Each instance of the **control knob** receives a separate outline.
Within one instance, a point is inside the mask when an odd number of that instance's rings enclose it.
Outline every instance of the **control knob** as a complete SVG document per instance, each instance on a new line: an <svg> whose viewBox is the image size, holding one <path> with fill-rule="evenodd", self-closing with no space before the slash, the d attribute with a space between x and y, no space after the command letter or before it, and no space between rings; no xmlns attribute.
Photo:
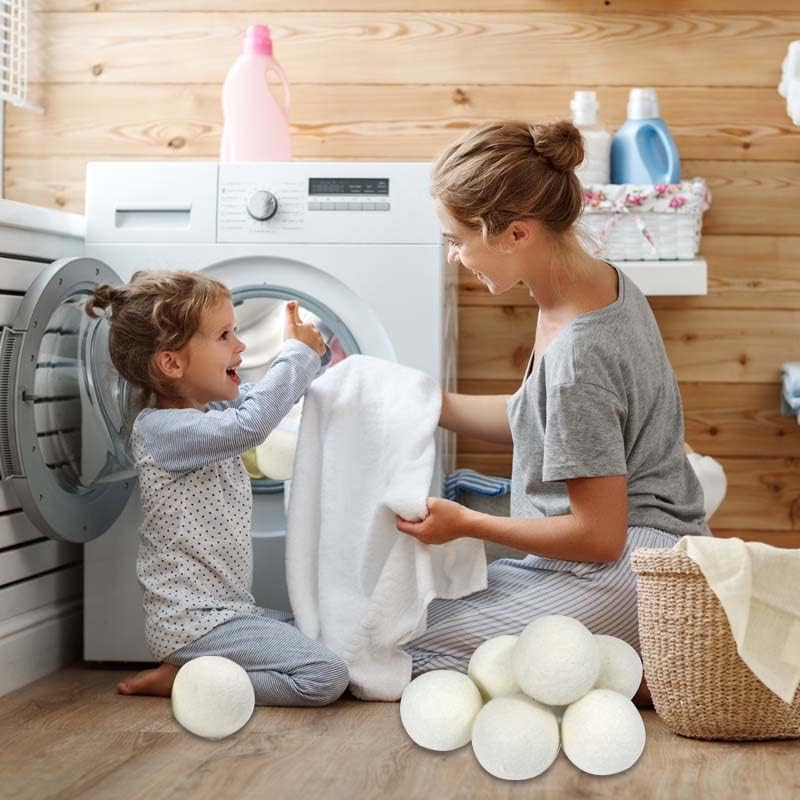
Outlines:
<svg viewBox="0 0 800 800"><path fill-rule="evenodd" d="M249 215L256 220L264 221L268 220L274 216L278 209L278 201L274 194L265 190L258 190L249 197L246 208Z"/></svg>

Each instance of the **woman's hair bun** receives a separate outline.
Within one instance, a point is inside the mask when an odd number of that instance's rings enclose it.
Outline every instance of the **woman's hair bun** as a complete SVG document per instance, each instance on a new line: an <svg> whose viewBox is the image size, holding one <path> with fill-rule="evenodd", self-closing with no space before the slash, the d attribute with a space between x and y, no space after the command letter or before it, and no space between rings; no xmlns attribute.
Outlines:
<svg viewBox="0 0 800 800"><path fill-rule="evenodd" d="M98 318L102 315L96 312L99 310L104 310L113 305L114 300L118 297L120 290L108 284L102 284L97 286L85 305L85 310L88 315L93 318Z"/></svg>
<svg viewBox="0 0 800 800"><path fill-rule="evenodd" d="M555 170L561 172L570 172L580 165L584 158L584 150L582 137L579 130L570 121L562 120L552 123L538 124L530 126L530 132L536 152Z"/></svg>

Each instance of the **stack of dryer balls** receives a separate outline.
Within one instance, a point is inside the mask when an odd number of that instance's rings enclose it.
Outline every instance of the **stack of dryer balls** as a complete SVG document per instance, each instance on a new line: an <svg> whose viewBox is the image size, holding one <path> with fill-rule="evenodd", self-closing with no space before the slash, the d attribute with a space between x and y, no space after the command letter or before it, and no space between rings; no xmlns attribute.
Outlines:
<svg viewBox="0 0 800 800"><path fill-rule="evenodd" d="M582 623L571 617L552 615L534 619L519 636L500 636L486 641L474 651L466 675L452 670L438 670L420 675L405 688L400 701L401 722L409 736L420 746L437 751L455 750L470 741L481 767L498 778L522 780L540 775L554 762L561 745L572 764L589 774L608 775L626 770L638 760L645 746L645 728L640 714L631 700L642 680L642 663L634 648L616 637L592 634Z"/></svg>

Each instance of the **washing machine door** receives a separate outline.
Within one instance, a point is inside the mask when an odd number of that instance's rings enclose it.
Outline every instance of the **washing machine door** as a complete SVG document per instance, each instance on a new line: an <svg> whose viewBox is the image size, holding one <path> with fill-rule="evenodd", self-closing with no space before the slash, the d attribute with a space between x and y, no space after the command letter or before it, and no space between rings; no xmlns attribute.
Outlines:
<svg viewBox="0 0 800 800"><path fill-rule="evenodd" d="M82 308L97 284L121 284L119 276L105 263L88 257L57 260L39 274L21 303L13 327L3 327L0 342L0 476L11 481L23 510L40 530L49 537L77 543L88 542L106 531L122 510L134 486L136 477L124 445L133 414L127 383L114 370L108 353L108 321L89 318Z"/></svg>

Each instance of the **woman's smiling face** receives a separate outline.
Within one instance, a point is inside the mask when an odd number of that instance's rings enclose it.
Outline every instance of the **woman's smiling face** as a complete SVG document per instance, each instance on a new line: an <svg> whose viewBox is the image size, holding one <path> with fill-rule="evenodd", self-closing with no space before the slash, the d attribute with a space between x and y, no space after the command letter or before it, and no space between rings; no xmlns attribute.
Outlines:
<svg viewBox="0 0 800 800"><path fill-rule="evenodd" d="M448 246L447 260L450 264L462 266L472 272L489 290L493 295L505 292L519 281L519 277L513 274L508 254L484 242L480 231L468 228L453 218L445 206L436 200L434 204L441 227L443 236Z"/></svg>

